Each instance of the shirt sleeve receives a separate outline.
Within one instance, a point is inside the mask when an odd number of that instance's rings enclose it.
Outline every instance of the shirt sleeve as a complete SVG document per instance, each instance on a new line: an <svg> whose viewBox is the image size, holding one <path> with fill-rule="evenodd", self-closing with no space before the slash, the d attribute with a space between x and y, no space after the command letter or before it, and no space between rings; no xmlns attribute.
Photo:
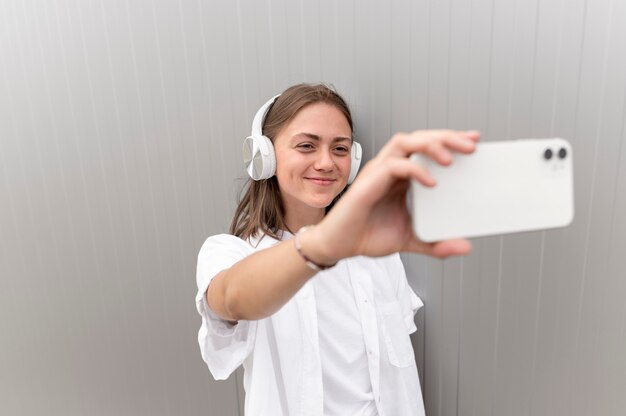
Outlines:
<svg viewBox="0 0 626 416"><path fill-rule="evenodd" d="M395 276L397 280L397 285L396 296L401 308L407 330L410 335L417 330L414 320L414 316L419 309L424 306L423 302L415 293L408 283L405 270L399 254L396 253L389 257L390 262L390 266L392 270L392 276Z"/></svg>
<svg viewBox="0 0 626 416"><path fill-rule="evenodd" d="M239 320L237 324L232 324L218 316L208 305L205 293L212 279L221 271L230 267L242 259L253 253L252 247L237 237L225 234L221 234L208 238L201 247L198 257L196 279L198 291L196 297L196 308L202 319L201 326L198 333L198 340L202 357L206 363L211 373L216 380L224 380L243 363L253 349L256 333L256 321Z"/></svg>

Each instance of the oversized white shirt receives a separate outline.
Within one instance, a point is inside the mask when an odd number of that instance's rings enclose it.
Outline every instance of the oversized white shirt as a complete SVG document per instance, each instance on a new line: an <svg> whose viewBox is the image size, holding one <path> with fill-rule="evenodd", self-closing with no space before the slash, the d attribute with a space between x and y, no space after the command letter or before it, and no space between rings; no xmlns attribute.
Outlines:
<svg viewBox="0 0 626 416"><path fill-rule="evenodd" d="M319 347L322 369L324 416L378 416L369 371L369 362L359 310L352 286L347 262L340 262L335 267L341 269L332 274L320 273L312 281L316 304Z"/></svg>
<svg viewBox="0 0 626 416"><path fill-rule="evenodd" d="M198 339L202 357L216 381L226 379L240 365L244 365L245 416L266 415L284 415L322 416L324 412L324 391L315 287L314 279L348 273L361 325L372 394L380 416L411 415L424 415L424 409L413 349L408 335L415 331L414 314L423 304L410 287L398 254L379 258L357 257L342 260L338 266L321 272L310 280L278 311L269 317L253 321L240 320L235 326L218 317L208 306L205 293L212 278L220 272L258 250L270 247L278 241L266 236L260 240L245 241L231 235L221 234L207 238L198 255L196 307L202 318ZM285 240L292 235L285 233Z"/></svg>

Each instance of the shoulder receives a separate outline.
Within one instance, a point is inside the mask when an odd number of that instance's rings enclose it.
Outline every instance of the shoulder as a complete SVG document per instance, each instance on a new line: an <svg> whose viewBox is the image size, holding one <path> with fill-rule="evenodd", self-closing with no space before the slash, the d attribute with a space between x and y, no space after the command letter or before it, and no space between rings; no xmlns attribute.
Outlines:
<svg viewBox="0 0 626 416"><path fill-rule="evenodd" d="M198 254L198 265L199 269L204 267L205 265L222 269L230 267L235 263L254 253L256 249L248 242L236 236L228 234L219 234L208 237L202 245Z"/></svg>
<svg viewBox="0 0 626 416"><path fill-rule="evenodd" d="M258 235L245 240L230 234L218 234L209 237L205 240L200 250L199 256L221 256L219 255L235 256L239 255L244 257L251 254L255 251L270 247L280 241L266 235Z"/></svg>
<svg viewBox="0 0 626 416"><path fill-rule="evenodd" d="M254 248L251 245L240 238L229 234L216 234L218 235L213 235L205 240L198 254L198 261L209 260L214 261L227 260L225 259L239 260L250 255L254 252Z"/></svg>
<svg viewBox="0 0 626 416"><path fill-rule="evenodd" d="M249 254L254 251L254 249L251 244L233 235L227 234L219 234L208 237L204 242L200 250L200 256L204 255L208 255L225 252L234 253Z"/></svg>
<svg viewBox="0 0 626 416"><path fill-rule="evenodd" d="M196 275L198 286L206 288L211 279L221 271L231 267L236 263L242 260L257 251L275 244L276 240L270 239L266 236L265 238L257 239L244 240L236 236L228 234L217 234L207 238L202 245L198 254Z"/></svg>
<svg viewBox="0 0 626 416"><path fill-rule="evenodd" d="M227 234L219 234L208 237L204 242L198 254L196 276L198 287L206 289L211 279L221 271L230 267L251 254L256 250L247 242L235 236Z"/></svg>

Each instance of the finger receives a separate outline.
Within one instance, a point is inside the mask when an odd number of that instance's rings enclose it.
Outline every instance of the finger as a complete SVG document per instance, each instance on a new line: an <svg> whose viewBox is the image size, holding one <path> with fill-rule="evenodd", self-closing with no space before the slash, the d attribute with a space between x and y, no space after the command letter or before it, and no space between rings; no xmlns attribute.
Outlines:
<svg viewBox="0 0 626 416"><path fill-rule="evenodd" d="M413 179L428 187L432 187L436 185L436 181L425 167L408 159L400 158L392 158L384 163L394 177L404 179Z"/></svg>
<svg viewBox="0 0 626 416"><path fill-rule="evenodd" d="M477 130L468 130L470 131L465 131L466 137L467 137L475 143L479 141L481 136L480 132Z"/></svg>
<svg viewBox="0 0 626 416"><path fill-rule="evenodd" d="M456 152L465 153L465 154L474 152L476 148L476 144L477 140L473 140L472 137L475 137L466 134L460 133L461 134L454 135L444 136L440 142L447 148Z"/></svg>
<svg viewBox="0 0 626 416"><path fill-rule="evenodd" d="M442 259L452 256L468 255L472 250L471 242L465 239L448 240L434 243L426 243L421 241L414 237L405 248L404 251L423 254Z"/></svg>
<svg viewBox="0 0 626 416"><path fill-rule="evenodd" d="M476 140L473 140L476 136L472 134L468 134L464 132L450 131L436 131L434 132L429 132L428 136L430 140L426 147L426 151L431 147L437 147L441 146L451 152L455 152L467 154L474 152L476 148Z"/></svg>
<svg viewBox="0 0 626 416"><path fill-rule="evenodd" d="M430 143L426 147L424 153L442 166L448 166L452 163L454 158L452 152L456 152L460 153L469 154L475 151L476 145L474 141L465 135L448 134L446 131L442 137L440 132L439 135L433 135Z"/></svg>
<svg viewBox="0 0 626 416"><path fill-rule="evenodd" d="M396 133L392 138L378 154L382 157L397 156L406 157L413 153L426 153L428 147L438 142L443 142L446 146L452 150L464 153L470 153L474 151L476 141L479 140L479 133L475 131L435 130L429 130L427 131L416 131L410 134L404 133Z"/></svg>
<svg viewBox="0 0 626 416"><path fill-rule="evenodd" d="M444 258L451 256L455 256L466 255L470 253L472 249L472 245L468 240L462 239L458 239L456 240L449 240L441 242L434 243L432 253L433 257Z"/></svg>
<svg viewBox="0 0 626 416"><path fill-rule="evenodd" d="M424 154L428 156L435 161L441 165L446 166L450 165L453 161L453 156L451 152L446 148L442 142L438 141L434 141L425 148Z"/></svg>

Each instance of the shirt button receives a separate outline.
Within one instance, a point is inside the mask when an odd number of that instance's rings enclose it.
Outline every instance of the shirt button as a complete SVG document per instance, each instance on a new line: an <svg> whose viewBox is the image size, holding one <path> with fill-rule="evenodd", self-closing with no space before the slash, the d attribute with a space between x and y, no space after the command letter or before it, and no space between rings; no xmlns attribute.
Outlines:
<svg viewBox="0 0 626 416"><path fill-rule="evenodd" d="M366 299L364 299L364 302L367 303L369 301Z"/></svg>
<svg viewBox="0 0 626 416"><path fill-rule="evenodd" d="M370 350L368 350L368 354L370 354L371 356L372 352L371 350Z"/></svg>

